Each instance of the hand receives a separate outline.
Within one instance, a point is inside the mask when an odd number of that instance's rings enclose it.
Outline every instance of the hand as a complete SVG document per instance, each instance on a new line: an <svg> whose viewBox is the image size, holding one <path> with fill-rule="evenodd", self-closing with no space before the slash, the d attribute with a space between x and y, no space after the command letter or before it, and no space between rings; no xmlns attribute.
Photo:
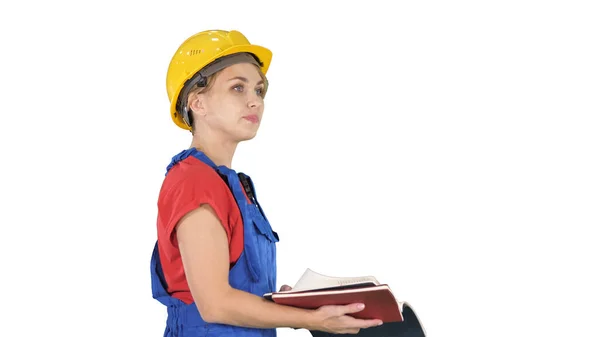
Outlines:
<svg viewBox="0 0 600 337"><path fill-rule="evenodd" d="M279 291L287 291L292 289L292 287L286 284L285 284L283 285L282 285Z"/></svg>
<svg viewBox="0 0 600 337"><path fill-rule="evenodd" d="M311 329L337 334L357 334L361 328L367 328L377 326L382 324L382 321L378 319L357 319L346 314L359 312L364 309L364 305L359 303L344 305L328 305L320 307L314 311L316 327L311 327Z"/></svg>

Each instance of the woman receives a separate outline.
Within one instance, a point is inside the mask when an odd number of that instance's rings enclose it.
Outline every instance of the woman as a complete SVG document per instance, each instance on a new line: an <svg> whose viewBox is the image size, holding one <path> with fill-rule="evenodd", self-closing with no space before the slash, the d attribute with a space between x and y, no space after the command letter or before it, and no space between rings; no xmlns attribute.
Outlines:
<svg viewBox="0 0 600 337"><path fill-rule="evenodd" d="M176 125L192 133L191 147L175 156L170 164L159 195L157 224L158 238L152 258L152 283L153 297L168 307L168 316L165 336L275 336L277 327L302 328L337 333L357 333L359 329L379 325L379 320L358 320L344 314L361 310L361 305L325 306L313 311L279 305L262 298L262 294L276 290L276 269L275 246L279 239L271 227L256 199L252 182L249 177L230 168L238 142L252 139L256 134L263 116L264 99L268 86L266 75L272 55L268 49L250 44L244 35L236 31L203 31L187 39L175 53L168 69L167 90L171 105L171 117Z"/></svg>

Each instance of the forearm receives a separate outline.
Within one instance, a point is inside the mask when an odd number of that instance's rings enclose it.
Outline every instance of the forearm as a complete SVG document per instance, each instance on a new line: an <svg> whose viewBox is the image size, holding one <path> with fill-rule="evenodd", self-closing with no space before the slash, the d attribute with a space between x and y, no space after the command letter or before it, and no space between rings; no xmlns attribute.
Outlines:
<svg viewBox="0 0 600 337"><path fill-rule="evenodd" d="M223 296L218 305L215 305L211 313L211 320L222 324L258 328L274 328L285 327L310 329L315 326L314 317L311 310L303 309L280 305L267 300L261 297L238 289L230 288L228 292Z"/></svg>

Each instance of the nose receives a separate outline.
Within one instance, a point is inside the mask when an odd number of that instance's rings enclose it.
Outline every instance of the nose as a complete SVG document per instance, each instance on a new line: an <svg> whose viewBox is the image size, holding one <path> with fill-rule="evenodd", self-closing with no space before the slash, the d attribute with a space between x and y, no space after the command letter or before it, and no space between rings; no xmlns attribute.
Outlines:
<svg viewBox="0 0 600 337"><path fill-rule="evenodd" d="M248 107L252 109L254 109L259 108L262 104L261 100L255 96L251 97L250 97L248 101Z"/></svg>

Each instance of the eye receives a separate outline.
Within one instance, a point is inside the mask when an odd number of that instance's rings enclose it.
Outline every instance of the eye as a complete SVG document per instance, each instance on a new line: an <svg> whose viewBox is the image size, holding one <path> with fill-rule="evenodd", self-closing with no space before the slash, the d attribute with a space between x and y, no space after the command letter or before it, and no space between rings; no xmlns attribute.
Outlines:
<svg viewBox="0 0 600 337"><path fill-rule="evenodd" d="M240 84L235 86L234 85L233 90L235 90L239 92L243 92L243 85Z"/></svg>
<svg viewBox="0 0 600 337"><path fill-rule="evenodd" d="M257 95L262 96L263 96L264 92L264 88L260 87L262 88L257 88L256 91Z"/></svg>

